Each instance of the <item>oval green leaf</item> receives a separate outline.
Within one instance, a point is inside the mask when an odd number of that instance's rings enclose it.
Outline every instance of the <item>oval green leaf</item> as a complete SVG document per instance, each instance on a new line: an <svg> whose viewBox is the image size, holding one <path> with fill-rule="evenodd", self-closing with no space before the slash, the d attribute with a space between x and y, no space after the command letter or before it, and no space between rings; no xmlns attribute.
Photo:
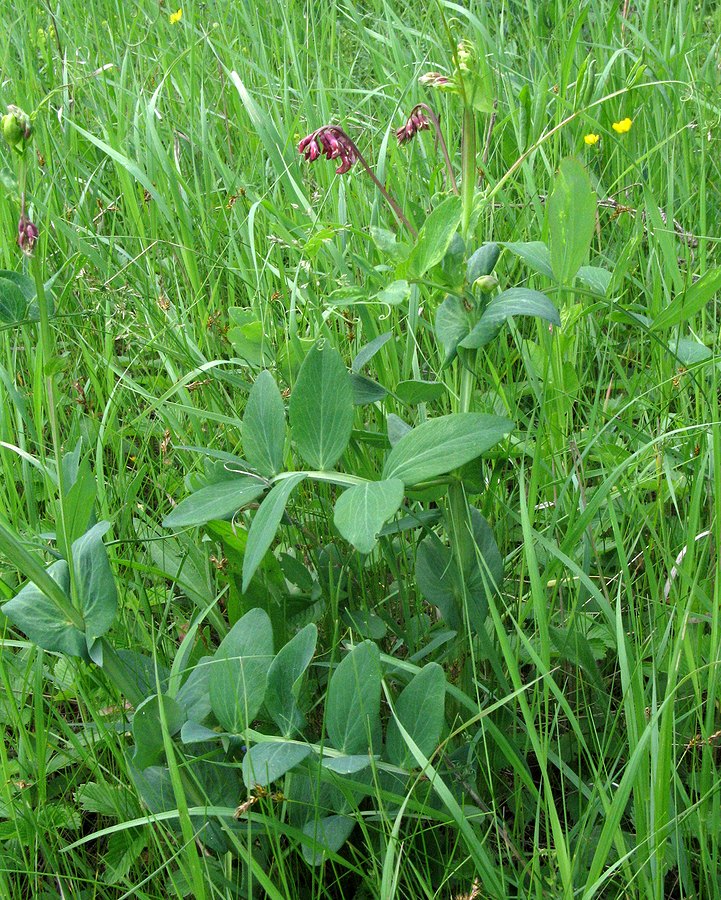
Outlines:
<svg viewBox="0 0 721 900"><path fill-rule="evenodd" d="M349 374L339 353L326 341L319 341L310 350L303 362L289 403L289 415L293 439L302 458L312 468L322 470L331 469L343 453L350 438L354 415L353 392Z"/></svg>
<svg viewBox="0 0 721 900"><path fill-rule="evenodd" d="M354 485L343 492L335 503L334 522L340 534L361 553L370 553L377 543L377 536L385 522L395 514L403 501L404 491L403 482L396 478L375 482L367 482Z"/></svg>
<svg viewBox="0 0 721 900"><path fill-rule="evenodd" d="M442 475L476 458L496 444L513 429L513 423L505 418L479 413L459 413L440 417L426 421L403 436L389 453L383 471L383 479L399 478L405 485L413 485Z"/></svg>

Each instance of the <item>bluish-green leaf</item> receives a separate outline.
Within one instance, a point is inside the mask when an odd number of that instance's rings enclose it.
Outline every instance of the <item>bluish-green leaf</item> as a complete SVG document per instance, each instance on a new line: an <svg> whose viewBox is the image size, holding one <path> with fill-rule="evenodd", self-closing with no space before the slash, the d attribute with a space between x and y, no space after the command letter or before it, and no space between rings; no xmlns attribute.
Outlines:
<svg viewBox="0 0 721 900"><path fill-rule="evenodd" d="M691 366L712 358L714 354L710 348L693 338L679 338L669 342L669 349L678 359L683 366Z"/></svg>
<svg viewBox="0 0 721 900"><path fill-rule="evenodd" d="M491 274L498 260L500 253L500 245L494 242L489 242L484 244L475 251L468 260L466 268L466 280L469 285L473 285L478 278Z"/></svg>
<svg viewBox="0 0 721 900"><path fill-rule="evenodd" d="M182 501L163 519L163 526L170 528L178 528L204 524L215 519L227 519L259 497L267 488L266 481L256 477L240 477L226 479L199 489Z"/></svg>
<svg viewBox="0 0 721 900"><path fill-rule="evenodd" d="M87 658L87 648L84 633L63 618L56 605L30 581L18 593L15 597L2 606L3 614L34 643L46 650ZM60 586L67 596L69 602L70 584L68 564L64 559L51 564L46 573Z"/></svg>
<svg viewBox="0 0 721 900"><path fill-rule="evenodd" d="M312 845L306 843L302 844L302 853L305 861L314 866L322 865L328 853L335 853L341 848L352 832L355 822L349 816L333 815L319 819L313 819L304 826L303 833L314 841Z"/></svg>
<svg viewBox="0 0 721 900"><path fill-rule="evenodd" d="M446 680L442 667L435 663L429 663L419 672L413 678L400 694L395 705L396 716L425 757L430 757L438 746L444 726ZM389 761L403 768L415 767L415 759L402 736L395 719L390 719L386 740L386 750Z"/></svg>
<svg viewBox="0 0 721 900"><path fill-rule="evenodd" d="M371 764L371 757L366 753L366 754L325 757L322 762L322 767L339 775L351 775L361 771L366 768Z"/></svg>
<svg viewBox="0 0 721 900"><path fill-rule="evenodd" d="M12 281L5 277L0 277L0 323L9 324L17 323L22 321L26 318L28 306L28 302L19 286Z"/></svg>
<svg viewBox="0 0 721 900"><path fill-rule="evenodd" d="M302 364L289 404L289 415L293 438L300 455L309 466L317 470L331 469L345 450L351 435L354 414L353 393L349 374L338 351L325 341L319 341L310 350Z"/></svg>
<svg viewBox="0 0 721 900"><path fill-rule="evenodd" d="M431 268L442 260L451 242L460 222L461 212L461 198L455 195L446 199L429 215L420 231L415 245L408 259L406 269L408 277L412 279L419 279Z"/></svg>
<svg viewBox="0 0 721 900"><path fill-rule="evenodd" d="M361 553L370 553L377 543L377 536L384 523L396 513L403 501L404 491L404 483L397 478L375 482L366 482L351 486L341 494L335 504L334 523L343 537Z"/></svg>
<svg viewBox="0 0 721 900"><path fill-rule="evenodd" d="M384 387L372 379L358 373L353 372L350 376L352 385L354 405L359 406L371 404L382 400L387 396L388 392Z"/></svg>
<svg viewBox="0 0 721 900"><path fill-rule="evenodd" d="M399 478L407 485L417 484L445 474L479 456L497 443L512 430L513 424L509 419L480 413L458 413L427 420L401 438L388 455L383 471L383 479Z"/></svg>
<svg viewBox="0 0 721 900"><path fill-rule="evenodd" d="M245 592L254 574L274 540L277 530L284 513L290 495L299 482L305 478L305 473L295 473L289 477L277 483L266 496L256 512L249 530L243 564L243 570L242 591Z"/></svg>
<svg viewBox="0 0 721 900"><path fill-rule="evenodd" d="M345 656L332 675L328 689L326 704L326 725L331 745L336 749L350 755L359 754L373 747L379 746L380 732L380 688L381 679L380 658L377 646L369 641L364 641Z"/></svg>
<svg viewBox="0 0 721 900"><path fill-rule="evenodd" d="M313 623L309 623L294 636L278 653L272 662L268 672L265 702L267 711L284 736L290 737L305 724L305 719L298 704L298 699L305 674L314 655L317 638L317 628Z"/></svg>
<svg viewBox="0 0 721 900"><path fill-rule="evenodd" d="M406 302L409 298L411 289L408 281L401 279L393 282L375 295L374 300L392 306L399 305Z"/></svg>
<svg viewBox="0 0 721 900"><path fill-rule="evenodd" d="M522 259L528 266L536 272L552 279L554 278L553 271L551 265L551 256L548 247L544 242L538 241L530 242L505 242L501 245L509 250L515 255Z"/></svg>
<svg viewBox="0 0 721 900"><path fill-rule="evenodd" d="M268 672L273 658L273 638L271 621L266 612L258 607L247 612L233 627L223 640L210 663L209 691L212 710L220 725L229 732L238 734L243 731L258 713L263 702Z"/></svg>
<svg viewBox="0 0 721 900"><path fill-rule="evenodd" d="M586 169L576 158L563 159L554 182L553 190L547 202L547 209L551 266L554 277L561 284L570 285L588 256L595 228L597 200Z"/></svg>
<svg viewBox="0 0 721 900"><path fill-rule="evenodd" d="M396 387L395 392L398 399L405 404L410 405L432 402L441 398L446 391L446 386L441 382L412 379L399 382Z"/></svg>
<svg viewBox="0 0 721 900"><path fill-rule="evenodd" d="M265 369L257 378L250 392L243 416L242 429L243 450L248 461L253 468L266 477L272 477L282 470L285 438L285 414L283 402L280 392L271 373Z"/></svg>
<svg viewBox="0 0 721 900"><path fill-rule="evenodd" d="M101 538L110 527L110 522L100 522L75 541L72 546L72 554L75 571L75 586L79 599L85 626L86 639L89 649L95 640L105 634L113 623L117 610L117 592L114 577L109 563L106 549Z"/></svg>
<svg viewBox="0 0 721 900"><path fill-rule="evenodd" d="M475 551L468 571L461 573L451 551L432 533L422 540L417 549L415 575L419 590L428 602L438 607L445 622L452 628L459 631L465 628L467 619L476 634L484 625L488 610L488 596L499 592L503 578L503 561L490 526L477 510L471 509L471 516Z"/></svg>
<svg viewBox="0 0 721 900"><path fill-rule="evenodd" d="M467 349L475 349L485 346L497 336L503 325L508 319L518 315L539 317L557 326L561 324L559 313L552 301L543 293L525 288L510 288L491 300L470 334L460 342L460 346Z"/></svg>
<svg viewBox="0 0 721 900"><path fill-rule="evenodd" d="M187 717L182 706L166 694L160 697L156 694L141 703L135 712L132 722L132 729L135 745L133 764L139 770L158 764L164 759L164 747L160 705L162 701L168 732L171 736L180 731Z"/></svg>
<svg viewBox="0 0 721 900"><path fill-rule="evenodd" d="M458 345L469 333L471 329L471 321L463 300L459 297L448 295L437 310L434 328L437 341L442 345L444 352L443 367L447 366L455 358Z"/></svg>
<svg viewBox="0 0 721 900"><path fill-rule="evenodd" d="M370 360L393 336L393 331L387 331L378 336L362 347L353 360L351 367L352 373L358 373Z"/></svg>
<svg viewBox="0 0 721 900"><path fill-rule="evenodd" d="M577 278L595 293L601 296L606 296L612 277L612 273L606 269L596 266L581 266L577 273Z"/></svg>
<svg viewBox="0 0 721 900"><path fill-rule="evenodd" d="M311 752L311 746L290 742L264 742L255 745L247 752L244 758L242 768L244 782L249 791L256 785L265 787L278 779L305 759Z"/></svg>

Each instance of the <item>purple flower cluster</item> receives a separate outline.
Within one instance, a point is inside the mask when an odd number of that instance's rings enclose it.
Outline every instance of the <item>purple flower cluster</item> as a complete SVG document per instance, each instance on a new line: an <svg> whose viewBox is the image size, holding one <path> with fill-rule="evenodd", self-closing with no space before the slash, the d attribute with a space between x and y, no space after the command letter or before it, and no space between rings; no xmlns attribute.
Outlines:
<svg viewBox="0 0 721 900"><path fill-rule="evenodd" d="M336 174L343 174L349 171L358 158L358 154L354 144L341 128L332 125L322 127L301 140L298 145L298 151L311 163L323 155L328 159L340 159L340 164L336 170Z"/></svg>
<svg viewBox="0 0 721 900"><path fill-rule="evenodd" d="M24 212L20 217L18 224L18 244L24 254L29 256L33 254L34 248L39 236L39 231L36 225L35 225Z"/></svg>
<svg viewBox="0 0 721 900"><path fill-rule="evenodd" d="M402 144L408 142L420 131L430 128L430 122L426 116L418 106L411 113L405 124L396 130L397 143Z"/></svg>

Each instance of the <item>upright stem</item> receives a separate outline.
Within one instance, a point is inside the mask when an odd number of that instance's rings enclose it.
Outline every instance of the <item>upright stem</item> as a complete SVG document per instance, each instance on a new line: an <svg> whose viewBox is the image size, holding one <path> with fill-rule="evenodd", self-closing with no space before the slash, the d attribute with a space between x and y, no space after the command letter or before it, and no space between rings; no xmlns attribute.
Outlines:
<svg viewBox="0 0 721 900"><path fill-rule="evenodd" d="M423 109L432 123L434 127L437 142L441 149L444 159L446 167L448 179L454 193L458 196L459 192L456 180L446 143L442 133L439 120L434 111L428 104L422 102L417 104L411 112L411 116L416 109Z"/></svg>
<svg viewBox="0 0 721 900"><path fill-rule="evenodd" d="M472 215L475 198L476 174L476 127L474 111L470 103L464 104L462 144L462 169L461 196L462 204L461 227L463 240L468 243ZM470 365L462 365L461 372L460 397L460 412L468 412L470 409L474 379L474 371L477 352L472 352Z"/></svg>
<svg viewBox="0 0 721 900"><path fill-rule="evenodd" d="M469 509L463 485L459 480L449 486L447 511L450 521L454 552L461 573L469 572L475 560L476 547L473 536ZM475 118L473 108L466 102L463 117L461 196L462 204L461 226L463 241L468 242L475 195L476 175L476 149ZM465 413L470 411L475 377L475 362L478 351L471 351L469 364L464 365L459 357L458 363L461 367L460 380L459 412Z"/></svg>
<svg viewBox="0 0 721 900"><path fill-rule="evenodd" d="M44 376L47 411L51 434L57 479L57 489L58 497L57 510L59 531L62 537L64 554L68 563L71 587L71 596L76 599L75 586L75 575L72 559L72 537L65 516L65 486L63 482L62 461L61 456L62 446L59 432L55 391L55 380L52 368L55 358L54 338L50 324L49 302L43 280L39 256L32 255L31 260L31 268L35 283L39 314L40 336L40 351Z"/></svg>
<svg viewBox="0 0 721 900"><path fill-rule="evenodd" d="M461 225L463 239L467 240L470 226L475 196L476 174L476 126L473 108L468 105L464 106L463 123L462 154L462 181L461 185L462 211Z"/></svg>
<svg viewBox="0 0 721 900"><path fill-rule="evenodd" d="M353 141L346 135L356 154L359 161L367 173L374 182L399 219L413 237L417 237L417 231L406 217L398 203L386 189L377 177Z"/></svg>

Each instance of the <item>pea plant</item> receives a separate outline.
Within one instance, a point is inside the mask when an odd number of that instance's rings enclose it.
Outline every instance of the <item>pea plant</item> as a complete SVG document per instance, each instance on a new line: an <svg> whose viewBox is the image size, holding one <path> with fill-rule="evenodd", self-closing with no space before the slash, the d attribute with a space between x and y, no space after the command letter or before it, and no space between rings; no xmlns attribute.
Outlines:
<svg viewBox="0 0 721 900"><path fill-rule="evenodd" d="M254 871L268 866L274 853L269 823L276 823L312 867L335 857L359 822L368 841L373 820L390 817L397 838L404 813L460 828L477 870L486 874L492 894L503 895L475 827L482 807L466 771L472 740L452 733L446 706L480 715L472 695L449 683L429 644L408 659L386 635L377 617L353 609L348 597L353 573L382 570L400 555L413 568L415 585L430 614L417 620L422 630L441 622L446 645L489 641L485 621L503 582L503 559L490 524L472 501L486 490L481 461L490 450L502 456L515 421L484 408L476 393L485 348L512 319L525 316L544 322L548 377L562 379L568 348L554 341L563 319L547 294L521 286L502 287L494 271L503 248L556 284L569 318L575 277L602 295L608 286L607 272L584 264L593 235L595 200L585 168L573 158L562 163L548 205L549 243L512 244L475 239L493 190L477 190L477 119L494 115L482 61L471 44L464 41L454 50L451 74L429 73L420 80L426 87L454 95L462 122L460 178L431 104L418 102L395 134L402 147L433 130L444 161L446 188L418 229L378 177L351 137L338 124L319 125L297 147L307 161L334 160L340 177L361 166L388 204L402 233L375 227L369 233L383 260L361 285L343 287L336 301L352 303L359 294L387 307L417 308L422 291L439 374L451 369L460 388L446 414L428 417L425 406L445 393L444 383L415 377L381 385L363 371L393 338L390 332L378 334L347 361L328 329L304 335L308 347L296 372L258 371L248 395L241 426L243 455L209 451L205 474L187 479L193 489L163 520L168 529L204 528L208 537L221 544L235 580L225 633L213 653L199 652L198 635L210 609L197 614L168 668L134 651L117 649L107 636L117 612L118 592L103 539L111 524L94 520L94 478L76 450L65 453L53 419L56 390L51 329L52 301L33 254L41 238L26 205L23 157L32 134L32 119L13 107L3 121L3 133L18 157L20 211L17 242L32 265L33 277L0 271L0 319L10 324L39 322L48 415L53 434L54 458L43 461L49 494L58 501L56 560L45 570L10 531L0 524L0 550L15 560L29 582L1 609L37 646L99 667L131 704L129 757L136 788L150 812L176 818L186 844L197 835L209 852L247 858L250 833ZM384 410L385 399L403 400L420 411L414 424ZM349 627L347 640L338 641L342 620Z"/></svg>

